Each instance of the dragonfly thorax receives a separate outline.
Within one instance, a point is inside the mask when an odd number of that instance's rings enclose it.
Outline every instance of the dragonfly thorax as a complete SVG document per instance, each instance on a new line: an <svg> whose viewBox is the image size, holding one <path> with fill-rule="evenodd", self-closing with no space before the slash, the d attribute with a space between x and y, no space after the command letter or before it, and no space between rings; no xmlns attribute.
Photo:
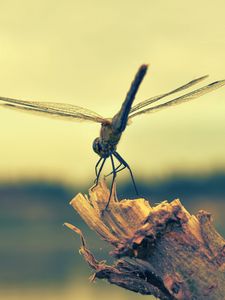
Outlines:
<svg viewBox="0 0 225 300"><path fill-rule="evenodd" d="M109 143L102 141L99 137L95 139L92 146L95 153L96 153L101 157L106 158L110 156L116 149L116 145L113 145Z"/></svg>

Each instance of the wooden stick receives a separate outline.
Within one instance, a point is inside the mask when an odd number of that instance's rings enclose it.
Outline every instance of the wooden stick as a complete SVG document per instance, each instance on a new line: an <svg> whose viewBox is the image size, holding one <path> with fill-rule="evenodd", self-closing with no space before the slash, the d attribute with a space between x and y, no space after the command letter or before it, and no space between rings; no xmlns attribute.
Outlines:
<svg viewBox="0 0 225 300"><path fill-rule="evenodd" d="M81 236L82 244L80 251L86 261L95 272L94 278L106 279L111 283L132 291L147 295L153 295L159 299L168 300L177 299L181 300L198 299L219 300L225 299L225 241L216 231L212 224L211 214L201 210L196 216L191 215L182 205L178 199L169 203L165 201L155 207L151 207L148 201L144 199L126 200L118 201L115 196L110 202L108 211L102 212L108 200L109 192L104 181L101 181L95 189L90 191L90 198L79 193L70 203L91 229L97 232L101 238L113 245L114 249L111 253L117 260L114 265L110 266L96 260L88 248L82 233L79 229L69 223L64 224Z"/></svg>

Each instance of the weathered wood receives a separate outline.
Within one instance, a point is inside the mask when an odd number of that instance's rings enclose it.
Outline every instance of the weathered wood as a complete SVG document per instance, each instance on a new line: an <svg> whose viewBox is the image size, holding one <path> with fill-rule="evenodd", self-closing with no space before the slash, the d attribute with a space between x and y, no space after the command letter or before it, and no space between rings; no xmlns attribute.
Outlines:
<svg viewBox="0 0 225 300"><path fill-rule="evenodd" d="M199 299L219 300L225 299L225 241L216 231L212 224L212 219L209 213L201 211L195 216L191 215L182 205L178 199L169 203L165 201L152 208L147 200L143 199L127 200L118 201L114 192L108 210L102 213L108 200L109 192L103 180L97 187L89 191L90 197L79 194L71 201L71 205L80 215L91 229L97 232L101 238L113 245L114 249L110 254L114 256L116 260L113 266L109 266L102 262L98 262L87 247L82 232L72 224L64 223L81 236L82 244L80 251L86 261L95 272L94 278L106 279L111 283L141 294L152 295L162 300L180 299L178 300Z"/></svg>

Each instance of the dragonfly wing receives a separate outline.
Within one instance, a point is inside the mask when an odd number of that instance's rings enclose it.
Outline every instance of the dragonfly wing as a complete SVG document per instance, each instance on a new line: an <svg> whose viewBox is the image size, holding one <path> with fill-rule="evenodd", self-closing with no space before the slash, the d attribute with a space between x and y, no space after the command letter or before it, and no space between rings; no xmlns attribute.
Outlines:
<svg viewBox="0 0 225 300"><path fill-rule="evenodd" d="M222 81L217 81L208 85L181 96L169 101L162 104L151 107L146 109L140 110L132 114L131 114L129 118L132 118L138 115L154 112L155 112L162 109L167 107L172 106L189 101L199 97L203 95L219 88L225 85L225 80L220 80Z"/></svg>
<svg viewBox="0 0 225 300"><path fill-rule="evenodd" d="M208 77L208 75L206 75L201 77L200 77L193 80L169 92L149 98L148 99L141 102L132 107L130 113L134 113L136 111L153 103L162 99L163 98L168 96L186 89L200 82Z"/></svg>
<svg viewBox="0 0 225 300"><path fill-rule="evenodd" d="M58 119L66 121L80 122L85 121L91 121L93 120L82 118L84 117L79 118L79 117L76 118L73 116L56 113L46 111L29 107L22 106L18 105L11 104L5 103L7 104L0 104L0 108L2 107L8 109L19 111L32 114L33 115L42 116L47 117L53 119ZM98 121L93 121L96 122Z"/></svg>
<svg viewBox="0 0 225 300"><path fill-rule="evenodd" d="M3 101L7 103L0 105L4 107L27 112L31 112L37 114L52 117L56 117L67 120L69 119L75 121L80 121L85 120L100 123L102 123L106 120L98 114L88 109L73 105L69 104L58 103L48 102L26 101L8 98L0 97L0 101Z"/></svg>

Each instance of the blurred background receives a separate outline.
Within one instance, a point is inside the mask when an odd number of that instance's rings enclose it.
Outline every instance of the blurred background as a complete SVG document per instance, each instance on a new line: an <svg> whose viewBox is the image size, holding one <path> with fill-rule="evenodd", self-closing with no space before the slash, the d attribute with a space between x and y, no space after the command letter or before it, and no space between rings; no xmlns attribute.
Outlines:
<svg viewBox="0 0 225 300"><path fill-rule="evenodd" d="M12 98L69 103L89 108L106 117L111 117L118 111L139 65L148 62L150 67L136 98L136 102L173 89L199 76L210 74L205 84L225 78L224 1L158 1L147 0L137 1L110 1L94 0L56 1L0 0L0 95ZM67 220L84 230L90 248L100 260L109 259L107 255L109 247L90 232L68 202L79 192L87 193L94 180L94 167L98 158L92 149L92 141L99 135L100 124L66 122L0 109L0 298L12 300L23 299L91 299L125 299L143 297L99 281L93 284L87 280L91 273L79 254L79 238L61 225ZM141 195L148 198L153 204L166 199L170 201L177 197L194 214L201 208L213 213L216 228L221 234L225 233L224 211L225 207L225 87L192 102L134 119L132 125L128 126L117 150L131 166ZM119 174L117 180L119 198L135 197L128 174L125 170ZM103 173L109 170L108 165Z"/></svg>

